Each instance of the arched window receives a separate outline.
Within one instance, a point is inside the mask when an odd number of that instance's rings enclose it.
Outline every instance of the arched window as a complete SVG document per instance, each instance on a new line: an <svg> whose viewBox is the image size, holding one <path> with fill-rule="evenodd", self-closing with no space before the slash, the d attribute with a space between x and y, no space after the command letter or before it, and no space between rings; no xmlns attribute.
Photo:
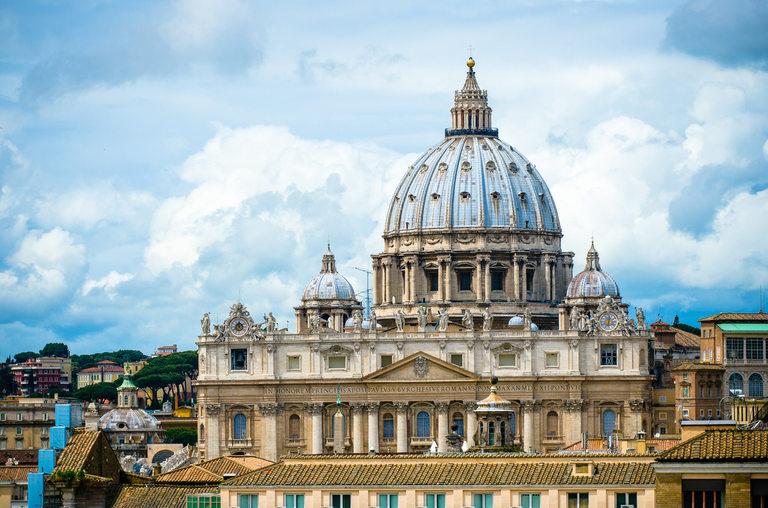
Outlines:
<svg viewBox="0 0 768 508"><path fill-rule="evenodd" d="M731 395L736 395L743 394L743 377L738 373L733 373L729 379L729 390L731 391Z"/></svg>
<svg viewBox="0 0 768 508"><path fill-rule="evenodd" d="M602 430L603 436L610 436L616 427L616 413L612 410L609 409L603 412Z"/></svg>
<svg viewBox="0 0 768 508"><path fill-rule="evenodd" d="M394 418L391 413L387 413L383 415L383 438L387 439L388 438L394 438Z"/></svg>
<svg viewBox="0 0 768 508"><path fill-rule="evenodd" d="M428 438L431 434L430 429L430 414L426 411L421 411L416 415L416 420L417 428L416 437L424 438Z"/></svg>
<svg viewBox="0 0 768 508"><path fill-rule="evenodd" d="M501 446L505 446L506 444L506 423L502 421L500 424L500 432Z"/></svg>
<svg viewBox="0 0 768 508"><path fill-rule="evenodd" d="M462 414L457 412L458 413L454 413L453 418L453 423L457 425L457 429L456 431L458 435L463 436L464 436L464 419Z"/></svg>
<svg viewBox="0 0 768 508"><path fill-rule="evenodd" d="M495 446L495 423L491 421L491 422L488 423L488 446Z"/></svg>
<svg viewBox="0 0 768 508"><path fill-rule="evenodd" d="M550 411L547 415L546 426L547 424L547 435L553 437L558 435L558 414L554 411Z"/></svg>
<svg viewBox="0 0 768 508"><path fill-rule="evenodd" d="M761 375L754 372L749 378L749 397L763 397L763 379Z"/></svg>
<svg viewBox="0 0 768 508"><path fill-rule="evenodd" d="M288 433L290 439L300 439L300 417L296 414L292 414L289 418Z"/></svg>
<svg viewBox="0 0 768 508"><path fill-rule="evenodd" d="M246 439L246 416L241 413L234 416L233 427L233 439L238 440L242 440Z"/></svg>

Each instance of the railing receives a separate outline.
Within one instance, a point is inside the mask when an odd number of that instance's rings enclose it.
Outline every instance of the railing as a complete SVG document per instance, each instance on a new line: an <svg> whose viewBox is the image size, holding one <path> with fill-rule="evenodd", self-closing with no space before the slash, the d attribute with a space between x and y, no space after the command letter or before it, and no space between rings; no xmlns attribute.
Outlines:
<svg viewBox="0 0 768 508"><path fill-rule="evenodd" d="M411 446L428 446L432 444L432 443L435 439L431 437L412 437L411 436L410 441Z"/></svg>
<svg viewBox="0 0 768 508"><path fill-rule="evenodd" d="M254 445L251 439L229 439L227 445L230 448L250 448Z"/></svg>
<svg viewBox="0 0 768 508"><path fill-rule="evenodd" d="M453 129L445 128L445 136L448 137L452 136L469 135L480 135L485 136L498 137L498 128L467 129Z"/></svg>

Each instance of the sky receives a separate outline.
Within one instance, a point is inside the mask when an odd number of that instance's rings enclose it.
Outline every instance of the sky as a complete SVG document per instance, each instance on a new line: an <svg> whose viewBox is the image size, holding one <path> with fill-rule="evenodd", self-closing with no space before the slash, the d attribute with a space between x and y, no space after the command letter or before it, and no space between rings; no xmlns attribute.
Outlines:
<svg viewBox="0 0 768 508"><path fill-rule="evenodd" d="M289 329L305 283L320 270L320 258L329 240L340 270L362 296L371 255L383 251L383 219L397 182L420 153L442 140L455 90L462 86L471 50L479 83L487 92L499 136L532 160L552 191L563 228L563 248L575 253L574 273L579 272L593 236L604 269L618 281L624 302L644 308L647 318L690 323L719 311L758 311L762 287L768 287L768 4L761 0L592 1L540 0L456 2L254 2L238 0L112 1L0 1L0 358L62 340L77 354L127 348L151 353L164 344L194 350L203 312L210 312L213 323L225 320L231 304L242 300L257 321L270 310Z"/></svg>

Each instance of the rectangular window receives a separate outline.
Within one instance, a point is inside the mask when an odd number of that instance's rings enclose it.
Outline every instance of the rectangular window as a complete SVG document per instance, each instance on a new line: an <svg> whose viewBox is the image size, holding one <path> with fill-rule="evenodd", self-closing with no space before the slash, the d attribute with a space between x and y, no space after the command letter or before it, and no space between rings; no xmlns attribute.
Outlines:
<svg viewBox="0 0 768 508"><path fill-rule="evenodd" d="M296 371L300 370L301 366L301 360L300 356L289 356L288 359L288 366L287 366L289 371Z"/></svg>
<svg viewBox="0 0 768 508"><path fill-rule="evenodd" d="M328 356L328 369L346 369L346 356Z"/></svg>
<svg viewBox="0 0 768 508"><path fill-rule="evenodd" d="M703 418L704 416L704 409L700 409L700 418Z"/></svg>
<svg viewBox="0 0 768 508"><path fill-rule="evenodd" d="M588 508L588 493L568 493L567 497L568 501L567 508Z"/></svg>
<svg viewBox="0 0 768 508"><path fill-rule="evenodd" d="M763 342L764 342L762 338L746 338L746 360L763 360Z"/></svg>
<svg viewBox="0 0 768 508"><path fill-rule="evenodd" d="M23 433L23 428L21 427L16 427L16 435L22 435Z"/></svg>
<svg viewBox="0 0 768 508"><path fill-rule="evenodd" d="M380 358L380 362L381 368L387 367L393 363L393 355L381 355Z"/></svg>
<svg viewBox="0 0 768 508"><path fill-rule="evenodd" d="M540 508L540 494L536 493L534 494L521 494L520 499L520 504L522 508Z"/></svg>
<svg viewBox="0 0 768 508"><path fill-rule="evenodd" d="M601 344L601 366L617 366L617 348L616 344Z"/></svg>
<svg viewBox="0 0 768 508"><path fill-rule="evenodd" d="M459 283L459 291L472 291L472 272L468 271L458 271Z"/></svg>
<svg viewBox="0 0 768 508"><path fill-rule="evenodd" d="M617 508L629 508L627 507L637 508L637 493L616 493L616 504Z"/></svg>
<svg viewBox="0 0 768 508"><path fill-rule="evenodd" d="M665 412L660 412L658 415L658 419L661 420L666 420L667 418L667 413Z"/></svg>
<svg viewBox="0 0 768 508"><path fill-rule="evenodd" d="M284 506L287 508L304 508L304 494L286 494L284 497Z"/></svg>
<svg viewBox="0 0 768 508"><path fill-rule="evenodd" d="M425 494L425 504L426 508L445 508L445 494Z"/></svg>
<svg viewBox="0 0 768 508"><path fill-rule="evenodd" d="M385 417L383 421L383 438L388 439L394 438L394 420L391 418L387 418Z"/></svg>
<svg viewBox="0 0 768 508"><path fill-rule="evenodd" d="M331 494L331 508L351 508L351 494Z"/></svg>
<svg viewBox="0 0 768 508"><path fill-rule="evenodd" d="M687 386L683 386L682 389L682 393L684 397L688 397L689 395L689 387Z"/></svg>
<svg viewBox="0 0 768 508"><path fill-rule="evenodd" d="M378 508L398 508L398 494L380 494L378 497Z"/></svg>
<svg viewBox="0 0 768 508"><path fill-rule="evenodd" d="M744 360L744 342L742 338L732 338L730 337L726 339L726 358L732 360Z"/></svg>
<svg viewBox="0 0 768 508"><path fill-rule="evenodd" d="M463 367L463 355L461 354L451 354L450 357L450 363L451 363L459 367Z"/></svg>
<svg viewBox="0 0 768 508"><path fill-rule="evenodd" d="M708 418L712 418L712 409L708 409L707 413Z"/></svg>
<svg viewBox="0 0 768 508"><path fill-rule="evenodd" d="M553 353L545 353L545 355L546 367L550 368L554 368L558 367L559 363L559 354L555 352Z"/></svg>
<svg viewBox="0 0 768 508"><path fill-rule="evenodd" d="M247 366L247 349L231 349L231 370L246 370Z"/></svg>
<svg viewBox="0 0 768 508"><path fill-rule="evenodd" d="M6 428L2 427L4 428L0 428L0 435L5 436L6 434Z"/></svg>
<svg viewBox="0 0 768 508"><path fill-rule="evenodd" d="M689 409L683 409L682 414L683 412L683 417L687 418L688 416L689 418Z"/></svg>
<svg viewBox="0 0 768 508"><path fill-rule="evenodd" d="M23 419L23 414L21 413L17 413L17 419L18 421L22 421Z"/></svg>
<svg viewBox="0 0 768 508"><path fill-rule="evenodd" d="M659 429L661 435L665 435L666 433L666 427L662 426Z"/></svg>
<svg viewBox="0 0 768 508"><path fill-rule="evenodd" d="M437 271L427 271L426 274L429 286L429 291L433 292L437 292L439 289L439 275Z"/></svg>
<svg viewBox="0 0 768 508"><path fill-rule="evenodd" d="M258 508L258 495L250 494L242 494L238 496L238 508Z"/></svg>
<svg viewBox="0 0 768 508"><path fill-rule="evenodd" d="M23 439L16 439L16 449L19 450L23 449Z"/></svg>
<svg viewBox="0 0 768 508"><path fill-rule="evenodd" d="M46 435L48 434L48 427L42 427L41 430L41 435L45 436Z"/></svg>
<svg viewBox="0 0 768 508"><path fill-rule="evenodd" d="M43 416L43 421L48 421L49 417L49 413L43 413L42 418Z"/></svg>
<svg viewBox="0 0 768 508"><path fill-rule="evenodd" d="M0 413L0 421L5 421L6 419L6 414L4 413Z"/></svg>
<svg viewBox="0 0 768 508"><path fill-rule="evenodd" d="M660 395L659 398L659 402L666 402L666 396L664 395Z"/></svg>
<svg viewBox="0 0 768 508"><path fill-rule="evenodd" d="M498 361L499 367L515 367L517 364L517 355L514 353L504 353L498 355Z"/></svg>
<svg viewBox="0 0 768 508"><path fill-rule="evenodd" d="M473 495L473 508L493 508L493 494L489 493L477 493Z"/></svg>
<svg viewBox="0 0 768 508"><path fill-rule="evenodd" d="M682 479L683 502L683 506L694 506L698 508L720 508L724 506L724 502L725 480L714 479L698 480L690 480Z"/></svg>
<svg viewBox="0 0 768 508"><path fill-rule="evenodd" d="M491 291L504 291L504 271L491 271Z"/></svg>

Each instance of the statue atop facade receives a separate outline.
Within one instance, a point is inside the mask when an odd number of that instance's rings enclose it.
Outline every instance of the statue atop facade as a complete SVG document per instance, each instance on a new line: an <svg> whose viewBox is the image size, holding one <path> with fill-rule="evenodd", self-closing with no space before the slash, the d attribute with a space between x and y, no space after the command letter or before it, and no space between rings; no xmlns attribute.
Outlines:
<svg viewBox="0 0 768 508"><path fill-rule="evenodd" d="M363 317L362 313L359 309L355 309L352 314L352 317L354 325L354 331L356 332L360 332L362 331L362 327Z"/></svg>
<svg viewBox="0 0 768 508"><path fill-rule="evenodd" d="M465 308L462 312L462 323L465 328L469 331L474 331L474 321L470 310Z"/></svg>
<svg viewBox="0 0 768 508"><path fill-rule="evenodd" d="M638 307L636 311L637 324L637 328L641 329L642 330L646 329L646 326L644 313L642 307Z"/></svg>
<svg viewBox="0 0 768 508"><path fill-rule="evenodd" d="M598 322L596 317L594 316L590 316L587 322L587 335L590 336L594 336L598 334Z"/></svg>
<svg viewBox="0 0 768 508"><path fill-rule="evenodd" d="M417 311L417 320L419 331L423 331L427 324L427 316L428 312L425 306L421 306Z"/></svg>
<svg viewBox="0 0 768 508"><path fill-rule="evenodd" d="M375 334L377 330L377 316L375 310L371 310L370 312L369 319L369 331L373 331Z"/></svg>
<svg viewBox="0 0 768 508"><path fill-rule="evenodd" d="M226 328L224 324L218 324L214 325L214 339L216 342L220 342L224 340L225 336L225 332Z"/></svg>
<svg viewBox="0 0 768 508"><path fill-rule="evenodd" d="M570 320L570 330L578 330L580 327L581 313L578 309L574 308L571 313Z"/></svg>
<svg viewBox="0 0 768 508"><path fill-rule="evenodd" d="M493 317L491 313L489 308L485 308L482 314L483 318L483 323L482 327L483 331L490 331L492 328L492 323Z"/></svg>
<svg viewBox="0 0 768 508"><path fill-rule="evenodd" d="M448 318L447 309L442 309L438 311L438 318L437 327L438 331L442 332L446 331L448 324Z"/></svg>
<svg viewBox="0 0 768 508"><path fill-rule="evenodd" d="M311 331L318 331L321 326L321 318L319 314L315 312L315 313L310 314L309 318L310 330Z"/></svg>
<svg viewBox="0 0 768 508"><path fill-rule="evenodd" d="M523 329L526 330L531 330L532 320L532 314L530 309L526 308L524 312L523 319Z"/></svg>
<svg viewBox="0 0 768 508"><path fill-rule="evenodd" d="M266 334L272 334L276 333L277 327L277 321L273 316L272 312L269 312L268 315L264 315L266 326Z"/></svg>
<svg viewBox="0 0 768 508"><path fill-rule="evenodd" d="M394 315L396 327L398 332L402 332L404 329L405 315L403 311L401 310L397 310Z"/></svg>
<svg viewBox="0 0 768 508"><path fill-rule="evenodd" d="M210 333L210 322L209 313L205 312L203 315L201 322L202 331L203 335L209 335Z"/></svg>

